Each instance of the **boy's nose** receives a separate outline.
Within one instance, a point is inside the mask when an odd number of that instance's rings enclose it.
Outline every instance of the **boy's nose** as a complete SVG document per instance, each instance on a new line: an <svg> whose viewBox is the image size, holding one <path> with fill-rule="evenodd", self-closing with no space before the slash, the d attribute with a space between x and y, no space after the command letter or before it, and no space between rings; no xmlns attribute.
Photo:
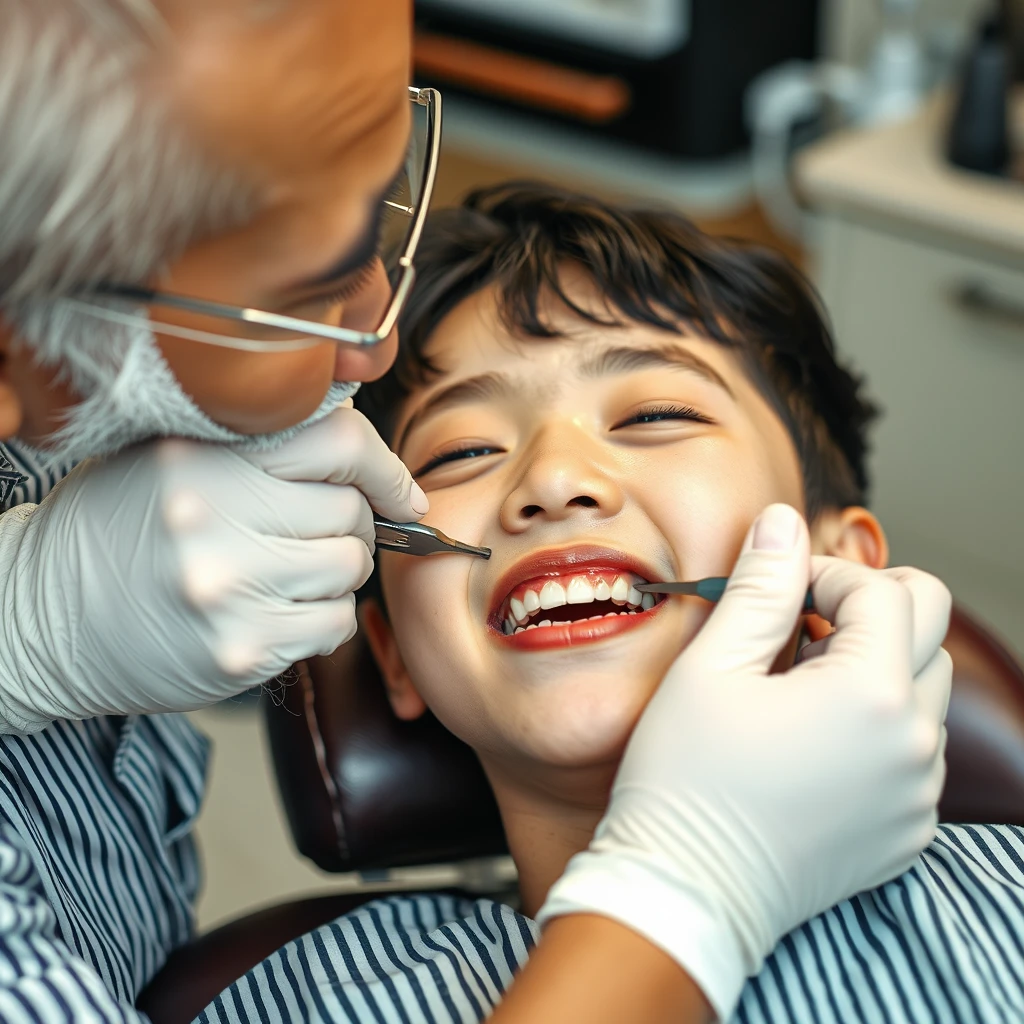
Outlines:
<svg viewBox="0 0 1024 1024"><path fill-rule="evenodd" d="M572 439L564 436L552 438L524 458L526 468L521 480L502 505L501 515L504 527L512 532L517 532L538 521L560 521L577 517L587 520L609 518L621 511L624 501L622 490L612 475Z"/></svg>

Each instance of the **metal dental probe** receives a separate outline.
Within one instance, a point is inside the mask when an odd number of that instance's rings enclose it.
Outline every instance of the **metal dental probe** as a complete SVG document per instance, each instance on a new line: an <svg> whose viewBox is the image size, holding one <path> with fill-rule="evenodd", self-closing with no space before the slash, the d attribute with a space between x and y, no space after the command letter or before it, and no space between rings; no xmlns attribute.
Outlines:
<svg viewBox="0 0 1024 1024"><path fill-rule="evenodd" d="M438 529L418 523L395 523L381 517L374 517L376 543L378 547L416 556L450 553L464 554L489 560L492 550L485 547L476 547L450 538Z"/></svg>
<svg viewBox="0 0 1024 1024"><path fill-rule="evenodd" d="M697 581L683 582L672 581L634 584L636 590L642 593L663 594L679 594L699 597L710 602L717 602L722 596L729 581L728 577L709 577ZM809 588L804 603L804 612L810 612L814 610L813 594Z"/></svg>

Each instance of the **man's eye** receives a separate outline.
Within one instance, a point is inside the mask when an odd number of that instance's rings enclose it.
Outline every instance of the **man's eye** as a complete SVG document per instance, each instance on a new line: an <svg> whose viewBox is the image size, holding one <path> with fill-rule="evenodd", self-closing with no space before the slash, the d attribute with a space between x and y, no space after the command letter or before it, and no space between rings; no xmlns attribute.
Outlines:
<svg viewBox="0 0 1024 1024"><path fill-rule="evenodd" d="M713 423L711 419L690 406L673 404L669 403L656 405L640 409L628 418L615 425L612 429L615 430L634 425L646 424L668 420L686 420L702 423Z"/></svg>
<svg viewBox="0 0 1024 1024"><path fill-rule="evenodd" d="M443 465L461 460L465 460L500 453L501 449L493 446L481 445L474 445L446 452L431 459L412 475L418 477L434 470Z"/></svg>
<svg viewBox="0 0 1024 1024"><path fill-rule="evenodd" d="M353 297L370 283L379 260L379 256L375 255L360 267L350 272L333 287L330 293L326 295L320 300L328 307L347 301Z"/></svg>
<svg viewBox="0 0 1024 1024"><path fill-rule="evenodd" d="M287 305L281 312L303 319L320 320L333 311L340 305L349 301L361 292L373 279L375 271L380 261L379 255L374 254L370 259L329 286L324 286L327 290L320 294L310 295Z"/></svg>

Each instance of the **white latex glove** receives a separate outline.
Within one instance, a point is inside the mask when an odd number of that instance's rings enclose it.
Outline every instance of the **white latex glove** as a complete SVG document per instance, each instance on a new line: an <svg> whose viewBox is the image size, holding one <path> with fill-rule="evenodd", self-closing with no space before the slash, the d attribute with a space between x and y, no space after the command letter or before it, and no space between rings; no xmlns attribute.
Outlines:
<svg viewBox="0 0 1024 1024"><path fill-rule="evenodd" d="M599 913L625 923L678 960L724 1021L731 1016L744 984L787 932L840 901L903 873L936 833L938 799L944 779L945 716L951 684L951 660L940 646L948 627L951 597L939 580L913 569L874 570L832 558L810 558L807 528L794 509L777 505L768 508L751 530L729 587L702 630L671 668L632 735L606 814L588 851L575 857L541 909L541 922L572 912ZM818 612L837 627L835 634L803 651L798 664L783 674L768 672L793 632L810 578Z"/></svg>
<svg viewBox="0 0 1024 1024"><path fill-rule="evenodd" d="M21 506L0 517L0 733L37 731L53 719L194 709L226 698L274 677L306 656L331 653L355 633L354 592L372 570L373 531L371 506L398 522L419 519L427 502L406 469L359 412L343 407L271 453L241 455L213 444L175 440L150 443L76 469L38 506Z"/></svg>

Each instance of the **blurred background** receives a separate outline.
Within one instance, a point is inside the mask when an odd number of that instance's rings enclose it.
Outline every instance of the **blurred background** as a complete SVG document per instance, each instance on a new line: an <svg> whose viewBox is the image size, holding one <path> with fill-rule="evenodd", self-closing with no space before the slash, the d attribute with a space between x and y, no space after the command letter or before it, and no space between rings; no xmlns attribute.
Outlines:
<svg viewBox="0 0 1024 1024"><path fill-rule="evenodd" d="M911 562L941 575L956 598L1019 652L1024 652L1024 272L1024 52L1024 0L531 0L416 0L415 82L443 90L445 137L435 204L452 205L471 188L516 177L540 178L610 198L649 200L684 210L708 231L750 238L783 250L806 270L821 291L844 357L864 375L884 414L874 434L872 505L890 536L894 563ZM320 873L291 850L254 700L239 700L193 716L215 742L211 789L198 827L208 876L198 922L203 929L265 903L299 894L358 885L361 879Z"/></svg>

